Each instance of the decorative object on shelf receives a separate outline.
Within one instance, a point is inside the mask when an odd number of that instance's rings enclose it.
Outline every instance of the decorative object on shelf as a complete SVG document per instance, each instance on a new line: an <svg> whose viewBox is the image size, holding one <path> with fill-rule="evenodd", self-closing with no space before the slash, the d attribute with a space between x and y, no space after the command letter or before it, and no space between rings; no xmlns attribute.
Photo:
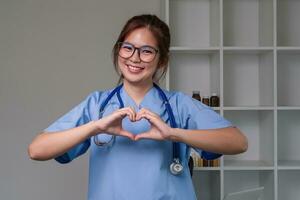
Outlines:
<svg viewBox="0 0 300 200"><path fill-rule="evenodd" d="M192 150L190 156L192 157L193 161L194 167L219 167L220 165L220 159L208 160L201 158L198 153L194 150Z"/></svg>
<svg viewBox="0 0 300 200"><path fill-rule="evenodd" d="M192 98L197 99L195 100L201 101L200 91L196 91L196 90L192 92L193 94L192 93Z"/></svg>
<svg viewBox="0 0 300 200"><path fill-rule="evenodd" d="M202 103L208 105L206 106L210 106L210 100L208 95L204 95L202 99Z"/></svg>
<svg viewBox="0 0 300 200"><path fill-rule="evenodd" d="M212 96L210 98L210 106L213 107L219 107L220 105L219 96L218 98L217 93L212 93Z"/></svg>

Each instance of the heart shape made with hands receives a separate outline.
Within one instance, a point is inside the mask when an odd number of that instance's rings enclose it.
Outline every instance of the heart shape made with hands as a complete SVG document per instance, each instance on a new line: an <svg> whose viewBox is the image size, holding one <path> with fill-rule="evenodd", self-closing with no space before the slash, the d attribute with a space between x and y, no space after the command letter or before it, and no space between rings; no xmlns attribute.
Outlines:
<svg viewBox="0 0 300 200"><path fill-rule="evenodd" d="M135 112L135 110L131 108L123 108L118 111L121 118L118 125L122 127L120 127L119 135L127 137L131 139L132 140L137 141L141 139L165 140L169 138L171 131L172 128L161 119L160 116L153 112L145 108L142 108L139 112ZM131 122L136 122L141 120L142 119L146 119L150 124L151 125L149 130L145 132L140 133L136 135L123 129L121 121L123 121L121 120L127 116Z"/></svg>

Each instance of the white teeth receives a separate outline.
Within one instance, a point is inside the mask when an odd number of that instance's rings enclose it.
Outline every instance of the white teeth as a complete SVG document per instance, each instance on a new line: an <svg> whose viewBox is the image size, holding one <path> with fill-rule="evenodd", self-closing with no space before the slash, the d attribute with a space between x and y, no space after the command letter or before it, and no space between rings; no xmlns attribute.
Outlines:
<svg viewBox="0 0 300 200"><path fill-rule="evenodd" d="M127 65L130 71L136 72L141 71L144 69L140 67L130 66L132 65Z"/></svg>

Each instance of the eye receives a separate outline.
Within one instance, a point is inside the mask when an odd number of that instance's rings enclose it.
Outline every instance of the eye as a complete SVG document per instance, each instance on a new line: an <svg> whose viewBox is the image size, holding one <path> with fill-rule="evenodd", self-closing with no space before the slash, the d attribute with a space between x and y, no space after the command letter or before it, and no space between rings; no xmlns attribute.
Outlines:
<svg viewBox="0 0 300 200"><path fill-rule="evenodd" d="M141 47L141 53L144 54L154 54L155 52L155 50L151 47Z"/></svg>
<svg viewBox="0 0 300 200"><path fill-rule="evenodd" d="M128 44L122 44L121 49L129 52L132 51L134 50L132 49L134 49L132 45Z"/></svg>

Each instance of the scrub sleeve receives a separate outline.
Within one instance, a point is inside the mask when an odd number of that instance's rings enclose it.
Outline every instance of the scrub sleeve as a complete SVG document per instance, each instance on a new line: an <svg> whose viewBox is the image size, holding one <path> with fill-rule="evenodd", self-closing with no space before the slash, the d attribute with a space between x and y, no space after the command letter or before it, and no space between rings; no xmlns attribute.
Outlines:
<svg viewBox="0 0 300 200"><path fill-rule="evenodd" d="M185 94L182 93L178 95L181 96L178 104L178 113L180 113L178 116L181 124L182 124L184 129L199 130L205 130L223 128L229 127L233 126L232 123L225 119L217 113L210 107L195 99ZM223 155L205 151L197 148L194 148L202 157L208 160L215 159Z"/></svg>
<svg viewBox="0 0 300 200"><path fill-rule="evenodd" d="M50 132L61 131L80 126L89 122L94 119L98 119L97 116L99 108L97 102L99 101L101 93L97 92L93 92L88 95L82 102L73 108L67 113L62 116L43 131ZM54 159L62 164L71 162L75 158L85 153L90 145L90 139L88 139L83 142L77 145L62 155Z"/></svg>

